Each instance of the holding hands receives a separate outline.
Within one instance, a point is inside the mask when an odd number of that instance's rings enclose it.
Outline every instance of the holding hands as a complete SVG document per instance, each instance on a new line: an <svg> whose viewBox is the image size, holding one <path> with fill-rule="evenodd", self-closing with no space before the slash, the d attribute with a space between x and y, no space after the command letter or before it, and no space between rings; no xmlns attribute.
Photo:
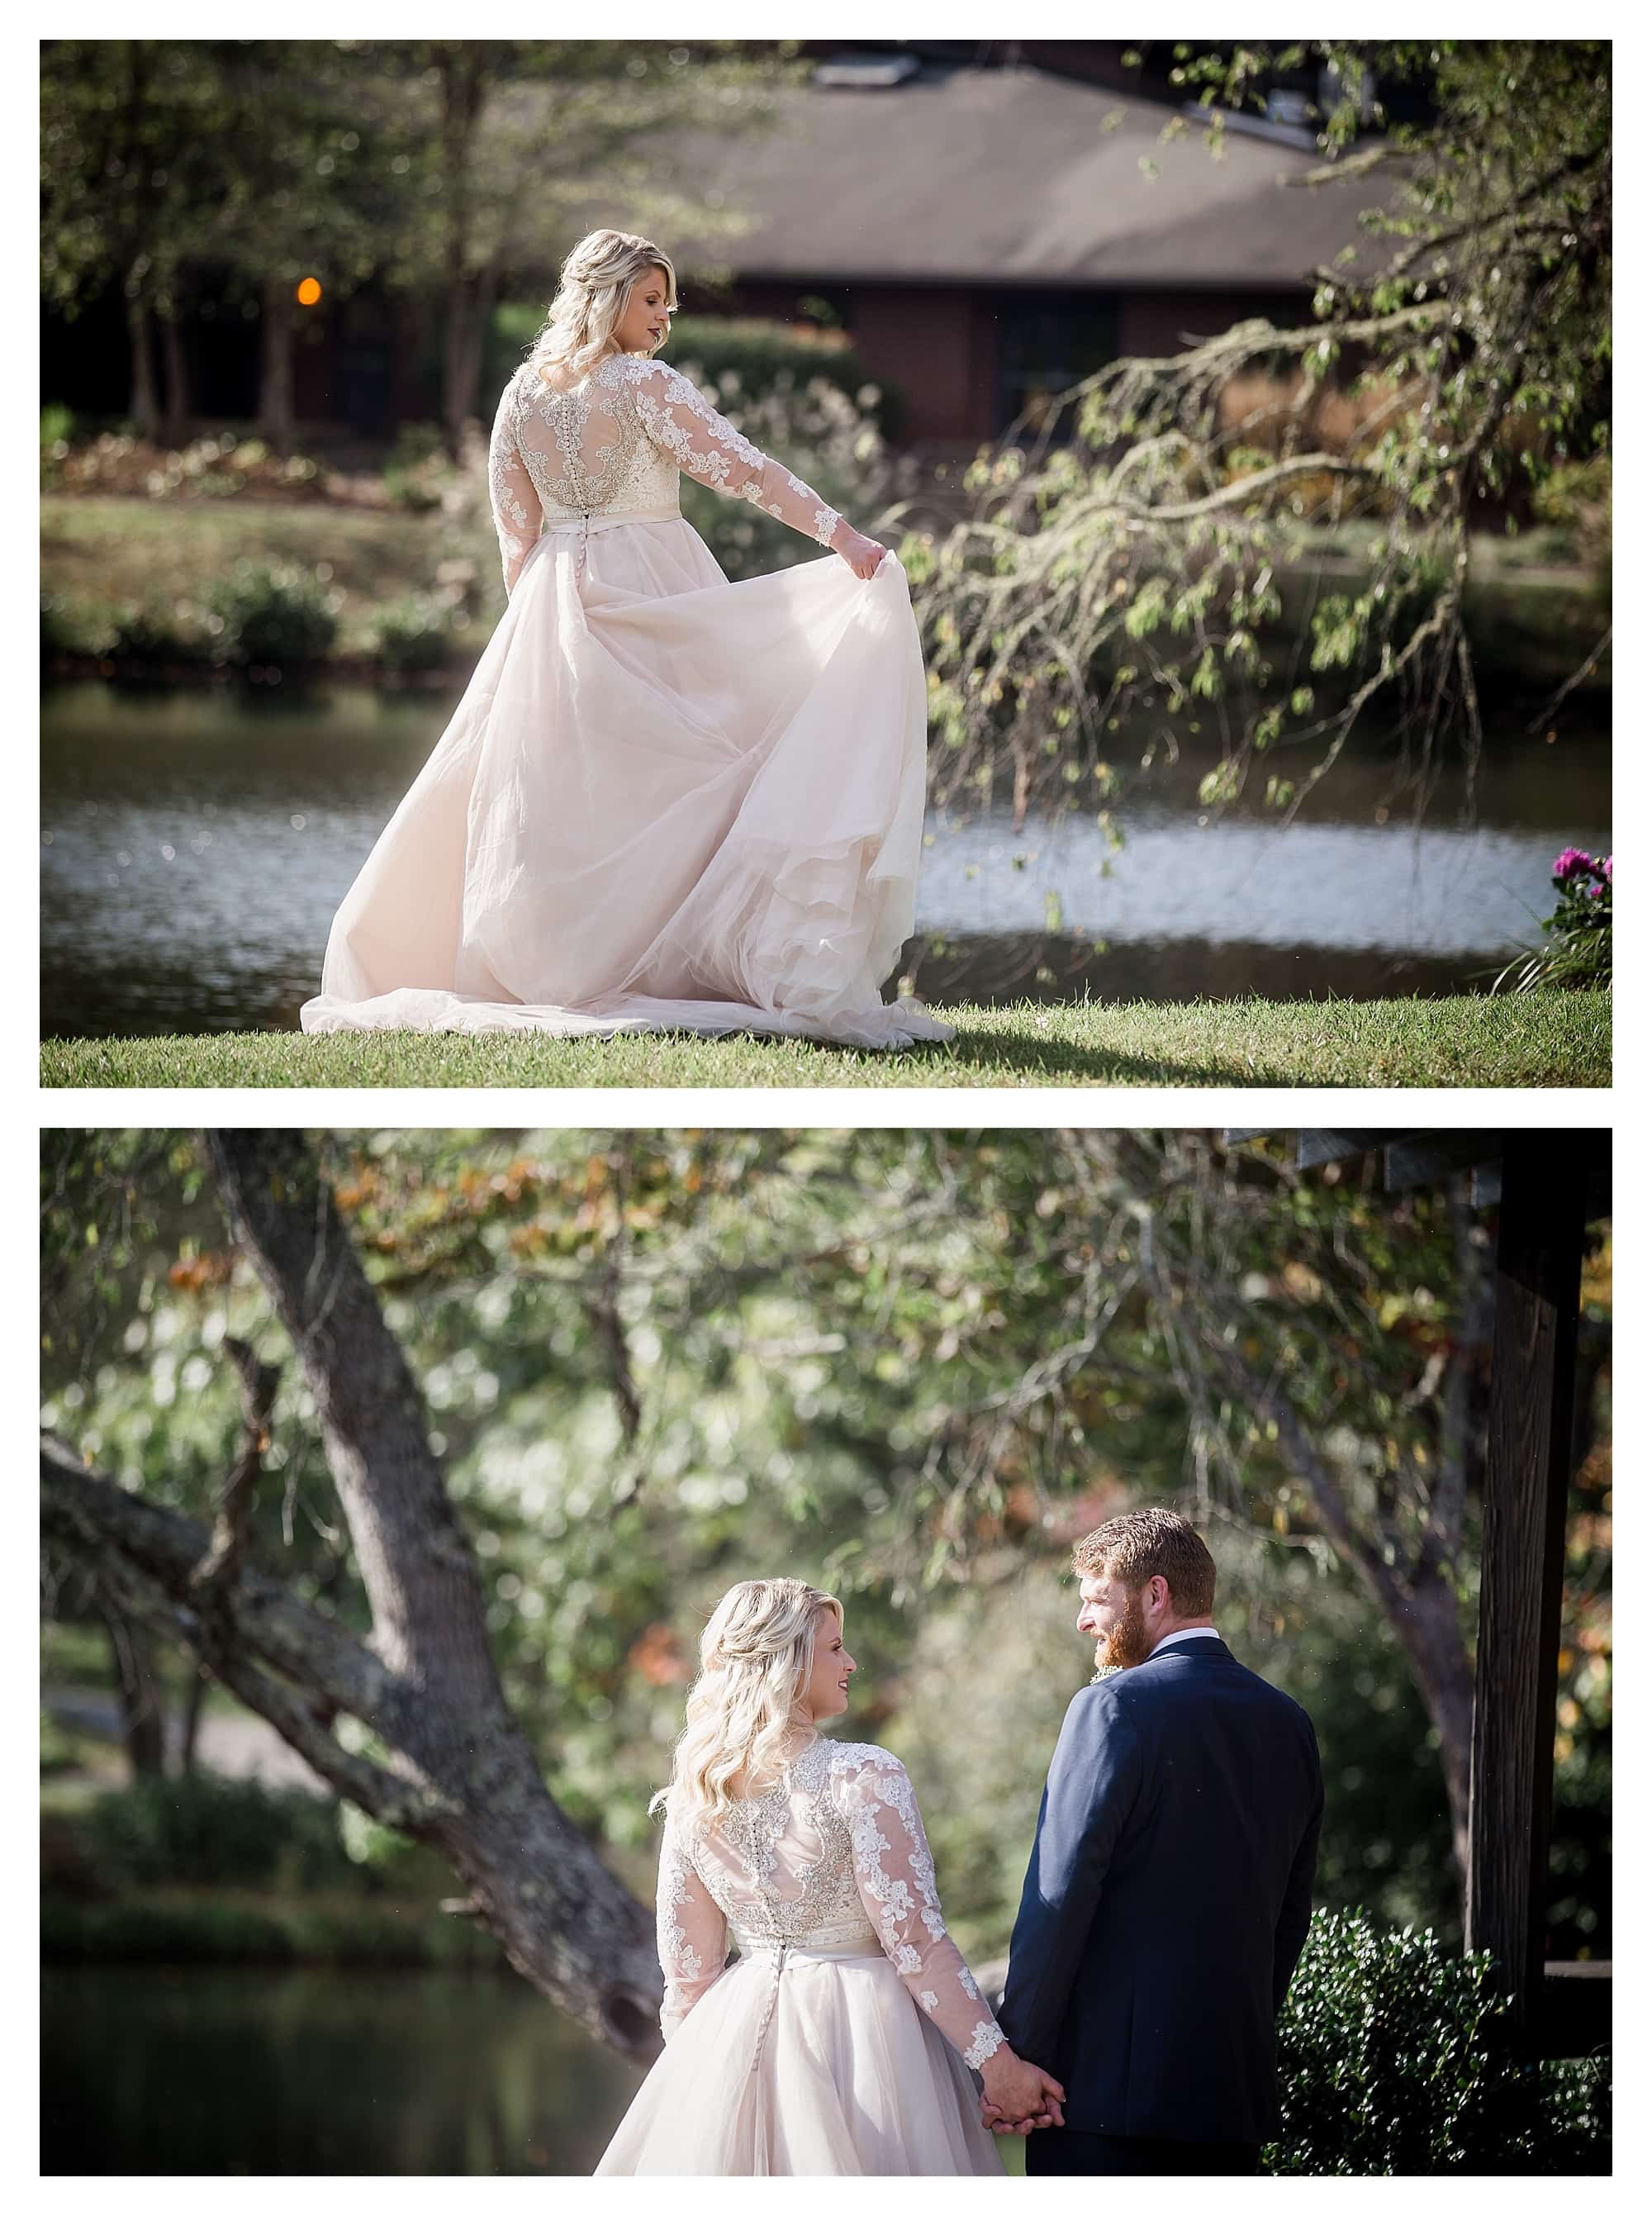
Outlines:
<svg viewBox="0 0 1652 2216"><path fill-rule="evenodd" d="M1005 2043L986 2059L980 2071L984 2088L980 2102L982 2125L1000 2134L1014 2133L1023 2136L1037 2128L1063 2125L1064 2088L1039 2067L1020 2058Z"/></svg>

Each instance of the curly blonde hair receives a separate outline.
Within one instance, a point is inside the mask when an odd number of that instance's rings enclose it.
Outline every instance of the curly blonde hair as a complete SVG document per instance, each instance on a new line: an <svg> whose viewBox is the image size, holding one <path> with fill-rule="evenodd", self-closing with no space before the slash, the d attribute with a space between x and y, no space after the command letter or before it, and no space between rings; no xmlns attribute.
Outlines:
<svg viewBox="0 0 1652 2216"><path fill-rule="evenodd" d="M797 1579L744 1580L726 1592L707 1624L700 1643L700 1673L687 1696L685 1726L677 1743L670 1783L655 1794L649 1808L665 1807L669 1821L703 1829L715 1825L738 1800L771 1788L783 1774L785 1742L796 1730L813 1730L813 1719L803 1703L820 1626L828 1616L840 1632L844 1614L839 1601Z"/></svg>
<svg viewBox="0 0 1652 2216"><path fill-rule="evenodd" d="M670 313L678 306L675 272L671 260L654 244L641 236L601 228L586 235L572 250L562 265L558 288L526 357L540 376L570 384L579 382L610 351L614 331L624 313L633 287L657 268L665 273Z"/></svg>

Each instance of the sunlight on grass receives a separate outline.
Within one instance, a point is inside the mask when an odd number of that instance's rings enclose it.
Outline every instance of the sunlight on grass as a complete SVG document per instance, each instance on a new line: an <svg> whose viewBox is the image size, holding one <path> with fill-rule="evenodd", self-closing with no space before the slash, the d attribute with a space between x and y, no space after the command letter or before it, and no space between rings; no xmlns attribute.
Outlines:
<svg viewBox="0 0 1652 2216"><path fill-rule="evenodd" d="M972 1087L1059 1086L1605 1086L1611 1083L1611 994L1598 991L1494 997L1278 1003L1253 1000L1168 1006L1145 1003L946 1008L959 1033L951 1045L885 1056L790 1040L704 1039L682 1034L632 1035L605 1040L373 1032L310 1038L286 1032L46 1042L40 1078L46 1086L640 1086Z"/></svg>

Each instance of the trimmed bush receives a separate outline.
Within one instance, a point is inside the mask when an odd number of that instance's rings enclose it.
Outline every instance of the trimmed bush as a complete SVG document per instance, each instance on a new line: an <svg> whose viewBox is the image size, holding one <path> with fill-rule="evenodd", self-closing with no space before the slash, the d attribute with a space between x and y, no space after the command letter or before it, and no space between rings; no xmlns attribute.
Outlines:
<svg viewBox="0 0 1652 2216"><path fill-rule="evenodd" d="M428 423L408 423L399 428L394 449L384 469L383 481L386 497L395 505L418 514L439 508L456 475L439 426Z"/></svg>
<svg viewBox="0 0 1652 2216"><path fill-rule="evenodd" d="M373 633L377 657L385 669L402 675L445 668L452 659L456 644L452 607L447 600L434 594L411 594L384 605L376 614Z"/></svg>
<svg viewBox="0 0 1652 2216"><path fill-rule="evenodd" d="M135 606L124 609L116 617L114 631L106 650L113 659L143 669L199 664L207 658L206 647L199 637L186 630L166 612L150 606Z"/></svg>
<svg viewBox="0 0 1652 2216"><path fill-rule="evenodd" d="M322 660L333 645L338 626L331 600L318 580L294 568L242 561L210 591L207 601L209 627L214 634L213 659L239 668L259 664L304 663Z"/></svg>
<svg viewBox="0 0 1652 2216"><path fill-rule="evenodd" d="M351 1883L355 1869L340 1838L333 1803L304 1794L273 1792L255 1781L202 1774L185 1778L149 1777L101 1796L89 1807L79 1827L83 1847L100 1881L113 1893L152 1885L251 1887L279 1883L288 1889Z"/></svg>
<svg viewBox="0 0 1652 2216"><path fill-rule="evenodd" d="M1317 1911L1278 2028L1282 2113L1279 2141L1263 2151L1262 2168L1270 2174L1379 2176L1600 2173L1610 2171L1609 2093L1605 2066L1590 2061L1532 2063L1516 2058L1503 2035L1508 2002L1491 1983L1492 1957L1443 1953L1433 1931L1378 1931L1362 1912L1337 1913Z"/></svg>
<svg viewBox="0 0 1652 2216"><path fill-rule="evenodd" d="M429 1904L413 1904L404 1910L359 1900L279 1900L163 1893L118 1901L85 1902L53 1895L43 1897L40 1913L42 1959L49 1962L285 1963L304 1962L477 1968L502 1967L501 1950L490 1934L470 1921L443 1914Z"/></svg>

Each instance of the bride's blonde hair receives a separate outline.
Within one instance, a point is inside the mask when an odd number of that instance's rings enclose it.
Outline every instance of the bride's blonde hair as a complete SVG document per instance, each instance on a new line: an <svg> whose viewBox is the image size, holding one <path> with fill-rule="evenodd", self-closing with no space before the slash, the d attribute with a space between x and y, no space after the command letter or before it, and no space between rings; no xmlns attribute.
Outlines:
<svg viewBox="0 0 1652 2216"><path fill-rule="evenodd" d="M727 1591L707 1624L700 1642L700 1672L687 1697L685 1725L676 1747L671 1782L653 1798L651 1811L664 1805L669 1820L703 1829L715 1825L740 1800L777 1784L783 1770L785 1742L795 1730L814 1728L804 1699L820 1623L828 1616L840 1632L844 1615L839 1601L795 1579L744 1580Z"/></svg>
<svg viewBox="0 0 1652 2216"><path fill-rule="evenodd" d="M668 310L674 313L678 305L674 266L654 243L638 236L601 228L586 235L572 250L562 265L558 288L527 357L537 373L577 384L610 350L611 341L635 285L657 268L665 271Z"/></svg>

